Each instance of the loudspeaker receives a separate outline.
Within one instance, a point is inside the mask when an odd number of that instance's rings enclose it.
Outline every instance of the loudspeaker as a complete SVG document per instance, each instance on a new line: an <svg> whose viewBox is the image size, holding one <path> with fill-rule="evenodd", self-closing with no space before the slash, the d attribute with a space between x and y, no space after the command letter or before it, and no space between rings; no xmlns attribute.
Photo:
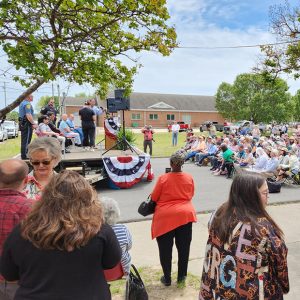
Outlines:
<svg viewBox="0 0 300 300"><path fill-rule="evenodd" d="M115 98L107 98L107 108L108 112L112 113L116 112L120 110L130 110L130 99L129 97L125 98L123 97L125 89L119 89L117 90L115 90Z"/></svg>
<svg viewBox="0 0 300 300"><path fill-rule="evenodd" d="M129 110L130 108L130 103L128 98L125 99L121 98L107 98L107 108L108 112L112 113L121 110Z"/></svg>

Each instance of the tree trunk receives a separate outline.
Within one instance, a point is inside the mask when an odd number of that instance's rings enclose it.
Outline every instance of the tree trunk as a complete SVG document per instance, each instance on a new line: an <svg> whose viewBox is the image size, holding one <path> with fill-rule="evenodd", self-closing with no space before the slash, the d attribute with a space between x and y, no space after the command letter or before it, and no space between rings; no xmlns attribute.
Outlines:
<svg viewBox="0 0 300 300"><path fill-rule="evenodd" d="M26 90L13 102L4 108L0 110L0 119L3 119L6 115L8 113L20 105L20 104L27 96L31 94L39 88L45 81L46 80L42 78L38 78L37 81Z"/></svg>

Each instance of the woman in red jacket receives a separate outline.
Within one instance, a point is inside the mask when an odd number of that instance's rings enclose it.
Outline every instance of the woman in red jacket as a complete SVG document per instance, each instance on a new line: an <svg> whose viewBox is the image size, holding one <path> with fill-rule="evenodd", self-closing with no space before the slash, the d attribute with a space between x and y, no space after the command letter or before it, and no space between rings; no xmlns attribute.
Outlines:
<svg viewBox="0 0 300 300"><path fill-rule="evenodd" d="M161 282L166 286L171 285L171 277L172 251L174 239L178 252L178 268L177 283L184 282L187 274L188 261L189 257L190 245L192 238L192 223L197 221L195 210L191 201L194 194L194 183L192 175L182 172L182 166L185 160L185 156L182 152L177 152L170 157L171 172L160 176L151 195L152 200L157 203L153 217L152 224L152 239L156 238L159 249L160 261L164 274L161 278Z"/></svg>

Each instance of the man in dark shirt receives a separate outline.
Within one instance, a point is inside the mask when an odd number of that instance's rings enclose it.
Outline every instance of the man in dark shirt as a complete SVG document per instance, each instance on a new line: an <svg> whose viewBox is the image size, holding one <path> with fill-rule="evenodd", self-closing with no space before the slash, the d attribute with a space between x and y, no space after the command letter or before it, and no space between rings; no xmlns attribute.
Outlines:
<svg viewBox="0 0 300 300"><path fill-rule="evenodd" d="M51 130L57 133L60 133L60 130L56 127L55 122L55 115L52 111L48 111L50 112L47 112L47 116L49 117L49 122L48 126L49 126Z"/></svg>
<svg viewBox="0 0 300 300"><path fill-rule="evenodd" d="M95 143L95 125L96 117L95 113L92 109L89 101L86 101L84 106L83 108L79 110L79 116L81 117L83 136L83 146L85 150L89 150L94 151Z"/></svg>
<svg viewBox="0 0 300 300"><path fill-rule="evenodd" d="M16 159L10 159L0 163L0 255L1 257L4 242L15 226L24 218L31 208L32 201L26 198L22 191L26 183L27 175L29 170L27 165L24 161ZM0 299L12 299L18 286L16 282L5 282L4 278L0 274Z"/></svg>
<svg viewBox="0 0 300 300"><path fill-rule="evenodd" d="M56 115L58 114L58 110L56 110L54 104L55 106L55 102L53 98L51 98L46 106L42 107L41 111L40 111L42 115L47 115L49 111L50 112L53 112L54 116L54 124L56 124Z"/></svg>

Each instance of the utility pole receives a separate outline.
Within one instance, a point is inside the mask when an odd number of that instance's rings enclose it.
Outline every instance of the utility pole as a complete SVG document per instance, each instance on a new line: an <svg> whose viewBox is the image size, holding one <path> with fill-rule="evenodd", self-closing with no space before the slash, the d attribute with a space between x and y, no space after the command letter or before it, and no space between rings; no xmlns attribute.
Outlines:
<svg viewBox="0 0 300 300"><path fill-rule="evenodd" d="M52 97L54 100L54 85L52 81Z"/></svg>
<svg viewBox="0 0 300 300"><path fill-rule="evenodd" d="M5 106L6 108L7 102L6 87L6 83L9 83L4 81L3 84L4 96L4 100Z"/></svg>
<svg viewBox="0 0 300 300"><path fill-rule="evenodd" d="M64 110L62 106L60 94L60 87L58 83L57 85L58 99L58 101L60 109L60 114L61 116L64 112Z"/></svg>

